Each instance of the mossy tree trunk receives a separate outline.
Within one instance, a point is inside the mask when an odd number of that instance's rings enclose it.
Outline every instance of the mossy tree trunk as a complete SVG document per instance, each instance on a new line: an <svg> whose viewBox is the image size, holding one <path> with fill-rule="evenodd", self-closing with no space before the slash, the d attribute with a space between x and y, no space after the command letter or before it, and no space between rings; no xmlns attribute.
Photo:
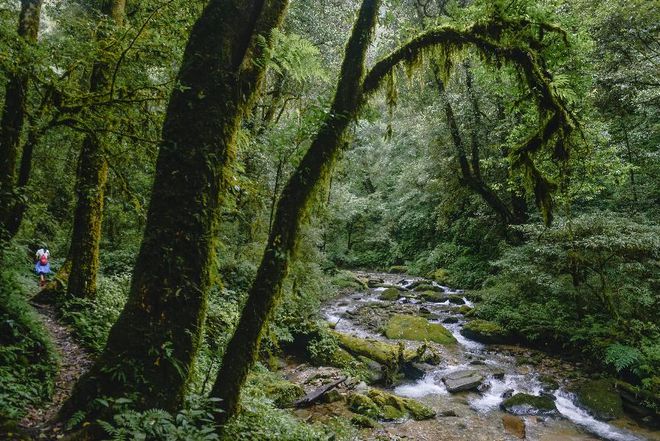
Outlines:
<svg viewBox="0 0 660 441"><path fill-rule="evenodd" d="M72 260L67 285L67 295L90 298L96 296L96 281L99 264L99 249L105 191L108 173L108 166L101 137L92 132L88 132L83 142L78 162L76 188L77 202L74 217L69 256ZM93 66L90 81L90 93L102 96L108 94L111 86L113 65L110 59L96 61ZM102 14L112 20L116 26L123 26L125 11L125 0L113 0L102 3ZM106 36L103 31L99 37L102 45Z"/></svg>
<svg viewBox="0 0 660 441"><path fill-rule="evenodd" d="M292 255L296 249L301 224L317 191L328 181L349 124L356 116L363 103L362 84L365 74L365 56L375 28L380 0L364 0L347 45L336 92L329 114L304 157L284 188L278 204L268 243L235 332L227 347L222 364L211 393L213 397L221 398L220 406L224 412L217 414L216 418L219 423L223 423L237 413L241 388L256 357L264 327L280 296L281 289Z"/></svg>
<svg viewBox="0 0 660 441"><path fill-rule="evenodd" d="M263 60L272 42L271 32L281 21L288 2L284 0L211 0L193 27L177 78L179 85L171 95L165 119L145 232L134 270L128 301L118 320L111 329L106 347L96 363L76 384L72 396L60 411L60 418L67 418L78 410L84 410L92 421L105 410L93 407L97 397L132 397L137 408L159 408L174 411L181 405L195 357L199 349L206 312L208 290L212 281L211 266L215 259L216 241L221 202L230 180L230 166L235 154L237 131L246 111L250 108L263 80L265 67Z"/></svg>
<svg viewBox="0 0 660 441"><path fill-rule="evenodd" d="M9 231L12 237L17 232L9 228L12 221L13 206L16 202L16 180L17 162L20 155L20 138L26 115L27 94L29 74L26 66L21 66L18 71L9 74L5 92L5 98L0 121L0 228ZM40 19L42 0L21 0L21 8L19 17L18 34L28 45L34 45L37 41Z"/></svg>

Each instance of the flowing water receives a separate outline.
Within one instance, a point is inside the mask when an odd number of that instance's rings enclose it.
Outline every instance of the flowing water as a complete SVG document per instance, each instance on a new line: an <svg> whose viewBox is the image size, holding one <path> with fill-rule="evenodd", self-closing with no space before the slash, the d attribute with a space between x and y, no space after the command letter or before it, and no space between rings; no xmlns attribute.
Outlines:
<svg viewBox="0 0 660 441"><path fill-rule="evenodd" d="M407 381L392 390L398 395L417 399L452 417L422 422L389 423L388 434L414 439L479 440L514 439L502 429L501 419L505 414L500 408L504 395L522 392L534 395L552 394L560 417L524 416L527 439L544 441L565 440L583 441L590 440L634 441L647 440L660 440L658 433L641 428L628 419L622 419L610 423L597 420L576 404L575 396L565 389L570 382L567 373L576 371L575 365L544 355L540 363L537 355L534 365L528 363L531 351L512 346L489 346L466 338L460 332L466 320L448 302L432 303L405 297L405 291L395 305L425 307L436 317L431 322L440 323L452 332L458 343L455 347L442 347L442 363L427 370L423 378L416 381ZM354 319L360 308L371 303L394 303L377 299L384 288L376 288L337 299L324 308L326 319L335 325L335 330L359 336L387 340L383 336L358 324ZM449 373L466 369L478 370L486 376L484 391L449 394L441 378ZM385 283L406 288L418 279L389 274L365 274L383 279ZM555 390L547 389L547 381L550 376L561 386ZM435 284L448 295L463 292ZM456 323L441 323L448 317L459 319ZM470 300L463 298L467 305L472 306Z"/></svg>

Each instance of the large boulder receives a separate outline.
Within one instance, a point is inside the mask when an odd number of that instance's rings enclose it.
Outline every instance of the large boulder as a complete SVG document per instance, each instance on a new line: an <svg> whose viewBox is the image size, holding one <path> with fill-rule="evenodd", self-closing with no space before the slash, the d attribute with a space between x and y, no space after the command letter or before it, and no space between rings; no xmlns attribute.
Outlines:
<svg viewBox="0 0 660 441"><path fill-rule="evenodd" d="M537 396L524 393L518 393L509 398L505 399L500 405L501 408L507 412L516 415L534 415L555 416L559 414L554 401L550 397L544 396Z"/></svg>
<svg viewBox="0 0 660 441"><path fill-rule="evenodd" d="M461 330L461 334L467 338L484 343L494 344L501 343L505 343L508 339L508 334L499 324L484 320L477 319L466 324Z"/></svg>
<svg viewBox="0 0 660 441"><path fill-rule="evenodd" d="M621 417L624 413L622 399L618 392L614 387L614 381L610 379L601 379L588 381L580 385L577 390L577 396L579 404L586 408L595 418L603 420L609 420Z"/></svg>
<svg viewBox="0 0 660 441"><path fill-rule="evenodd" d="M431 341L439 344L448 345L456 344L456 340L450 332L440 324L431 323L423 317L396 314L391 317L388 322L386 327L385 334L389 339L402 339L420 341Z"/></svg>
<svg viewBox="0 0 660 441"><path fill-rule="evenodd" d="M419 295L422 299L428 302L437 303L445 302L447 299L444 293L435 291L428 290L426 291L422 291Z"/></svg>
<svg viewBox="0 0 660 441"><path fill-rule="evenodd" d="M386 289L380 294L379 298L382 300L386 300L391 301L396 300L400 297L399 296L400 293L398 289L391 287Z"/></svg>
<svg viewBox="0 0 660 441"><path fill-rule="evenodd" d="M361 393L350 393L346 401L349 409L355 413L375 419L388 420L397 420L410 417L416 420L423 420L435 417L435 412L431 409L412 399L398 397L392 394L376 389L370 389L366 395Z"/></svg>
<svg viewBox="0 0 660 441"><path fill-rule="evenodd" d="M474 370L463 370L459 371L453 372L442 377L442 380L450 393L454 393L462 391L475 390L482 384L484 377L482 374Z"/></svg>

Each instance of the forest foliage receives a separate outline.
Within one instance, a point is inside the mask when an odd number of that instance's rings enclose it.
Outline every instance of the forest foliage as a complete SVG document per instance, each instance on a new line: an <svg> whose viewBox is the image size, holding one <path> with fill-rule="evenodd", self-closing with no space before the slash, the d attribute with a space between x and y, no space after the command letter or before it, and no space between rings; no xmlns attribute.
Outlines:
<svg viewBox="0 0 660 441"><path fill-rule="evenodd" d="M295 0L274 32L256 36L251 50L259 54L251 68L265 72L251 101L246 98L222 174L222 191L213 220L194 219L213 224L209 255L208 284L200 309L204 324L186 383L187 393L181 410L173 412L139 408L130 397L105 401L102 428L115 440L138 432L145 439L316 439L325 436L349 437L355 429L340 419L325 428L301 424L260 392L281 351L301 351L312 361L335 351L338 343L319 322L321 305L342 289L360 284L345 269L402 270L466 290L481 301L474 315L497 322L527 345L583 357L595 369L625 380L656 396L660 393L660 233L660 164L659 15L652 2L567 0L459 1L387 0L378 10L376 27L357 86L358 95L345 97L355 114L345 122L335 162L303 208L281 294L259 337L258 361L243 389L243 412L219 433L209 428L219 405L208 396L260 267L269 236L278 228L278 204L309 150L332 122L347 116L331 111L346 45L360 2ZM64 268L71 257L76 208L87 195L79 189L85 138L99 143L108 181L89 193L101 198L99 270L90 296L55 289L50 298L78 340L95 356L104 353L110 333L131 294L131 282L148 220L150 203L170 97L187 91L179 75L188 37L209 1L127 1L123 23L102 13L104 2L43 2L37 42L20 37L17 27L22 1L0 0L0 100L10 112L12 82L26 78L23 114L14 179L0 181L0 246L0 422L20 420L28 406L49 401L58 362L51 343L27 302L37 289L29 278L34 250L45 244L51 251L54 271ZM90 86L90 75L99 62L107 67L107 83L99 91ZM160 244L167 267L181 256L170 256L175 237ZM158 345L158 360L176 350L165 343ZM73 413L71 428L85 421L85 413ZM8 130L2 126L0 137L4 156ZM360 365L343 366L359 377ZM182 201L171 200L173 213Z"/></svg>

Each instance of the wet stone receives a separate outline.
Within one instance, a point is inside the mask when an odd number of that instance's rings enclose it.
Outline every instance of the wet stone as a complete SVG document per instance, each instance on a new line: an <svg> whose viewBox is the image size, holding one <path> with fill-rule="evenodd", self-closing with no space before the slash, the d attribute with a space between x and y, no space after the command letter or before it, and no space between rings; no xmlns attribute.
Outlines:
<svg viewBox="0 0 660 441"><path fill-rule="evenodd" d="M461 371L453 372L441 378L450 393L461 392L459 391L475 390L482 384L484 377L479 372L472 370L463 370Z"/></svg>

